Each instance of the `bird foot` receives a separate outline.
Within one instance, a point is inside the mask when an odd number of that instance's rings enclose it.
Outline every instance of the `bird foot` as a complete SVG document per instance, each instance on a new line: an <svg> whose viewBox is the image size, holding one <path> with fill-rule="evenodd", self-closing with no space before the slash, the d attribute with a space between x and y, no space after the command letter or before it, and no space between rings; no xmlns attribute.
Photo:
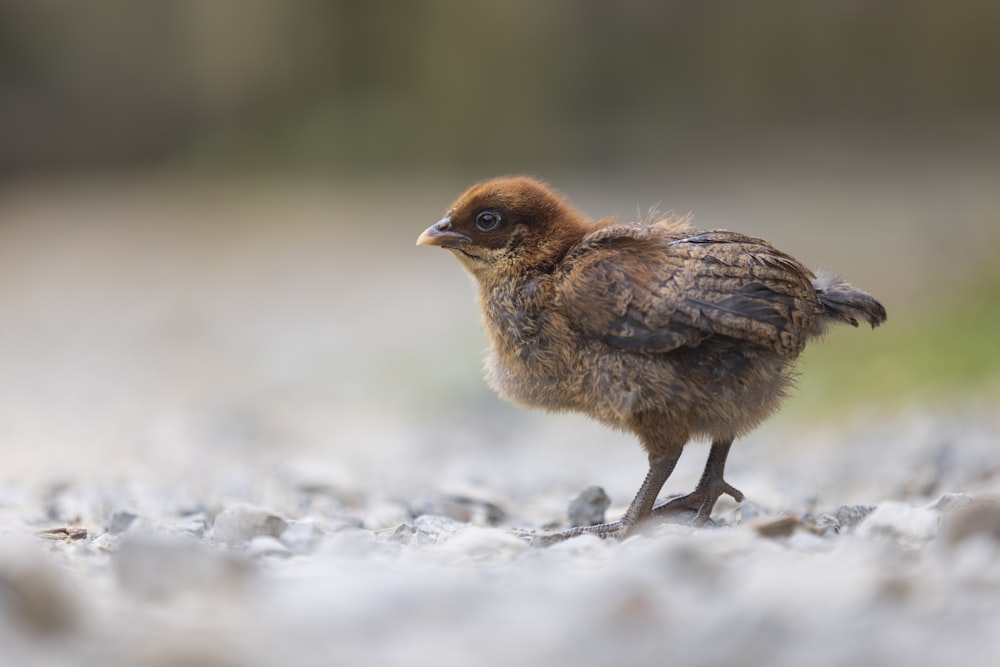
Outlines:
<svg viewBox="0 0 1000 667"><path fill-rule="evenodd" d="M623 539L631 535L636 526L634 522L618 521L588 526L578 526L564 530L548 532L517 531L516 534L533 546L546 547L576 537L587 534L594 535L603 539Z"/></svg>
<svg viewBox="0 0 1000 667"><path fill-rule="evenodd" d="M692 525L702 525L707 523L716 502L723 495L728 495L738 502L743 502L744 494L720 478L705 484L701 484L691 493L673 499L654 507L652 511L654 517L661 517L682 514L686 512L695 512L695 516L691 520Z"/></svg>

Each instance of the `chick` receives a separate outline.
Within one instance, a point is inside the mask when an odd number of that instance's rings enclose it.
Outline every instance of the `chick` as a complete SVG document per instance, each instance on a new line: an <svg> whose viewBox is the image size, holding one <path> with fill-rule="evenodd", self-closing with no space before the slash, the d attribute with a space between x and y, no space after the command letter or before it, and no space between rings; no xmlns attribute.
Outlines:
<svg viewBox="0 0 1000 667"><path fill-rule="evenodd" d="M707 521L718 498L724 493L742 502L743 494L724 480L725 462L734 439L750 431L777 409L792 383L791 368L808 341L820 335L829 322L882 324L887 312L877 300L834 276L818 275L764 240L724 230L695 231L685 219L672 218L620 224L613 219L590 221L545 183L519 175L474 184L451 205L444 218L420 234L416 245L440 246L452 252L477 281L483 326L491 348L487 362L487 382L506 400L526 407L583 413L611 427L634 433L648 456L649 470L638 492L620 521L563 531L564 538L588 532L604 537L624 537L651 516L693 512L696 525ZM712 442L705 470L694 491L657 506L656 499L689 440L704 437Z"/></svg>

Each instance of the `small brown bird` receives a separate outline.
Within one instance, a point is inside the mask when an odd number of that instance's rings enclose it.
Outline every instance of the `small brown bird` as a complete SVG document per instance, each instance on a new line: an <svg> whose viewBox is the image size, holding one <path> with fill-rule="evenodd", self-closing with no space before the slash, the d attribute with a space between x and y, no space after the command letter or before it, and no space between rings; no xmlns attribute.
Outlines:
<svg viewBox="0 0 1000 667"><path fill-rule="evenodd" d="M477 281L484 328L492 350L487 361L487 381L504 399L527 407L580 412L610 426L634 433L648 454L649 471L634 500L619 521L563 531L564 538L587 532L604 537L623 537L648 517L694 511L694 523L705 523L722 493L742 502L743 494L724 480L724 468L731 444L774 412L792 383L790 368L809 340L820 335L830 321L877 326L886 320L886 309L874 298L834 276L820 276L763 240L723 230L695 231L686 220L673 217L625 224L607 218L592 223L546 184L520 175L473 184L448 210L444 218L421 233L416 245L436 245L450 250ZM689 440L702 437L712 442L704 472L694 492L654 507L656 498Z"/></svg>

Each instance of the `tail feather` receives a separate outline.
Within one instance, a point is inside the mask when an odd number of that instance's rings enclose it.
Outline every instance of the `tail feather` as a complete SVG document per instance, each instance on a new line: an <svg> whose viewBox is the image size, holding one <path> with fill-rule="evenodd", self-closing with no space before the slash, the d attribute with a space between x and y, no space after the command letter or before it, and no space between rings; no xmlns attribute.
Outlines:
<svg viewBox="0 0 1000 667"><path fill-rule="evenodd" d="M860 320L864 320L874 328L885 322L887 315L884 306L869 294L855 288L845 281L834 275L828 275L820 274L813 280L813 284L827 317L848 323L857 328Z"/></svg>

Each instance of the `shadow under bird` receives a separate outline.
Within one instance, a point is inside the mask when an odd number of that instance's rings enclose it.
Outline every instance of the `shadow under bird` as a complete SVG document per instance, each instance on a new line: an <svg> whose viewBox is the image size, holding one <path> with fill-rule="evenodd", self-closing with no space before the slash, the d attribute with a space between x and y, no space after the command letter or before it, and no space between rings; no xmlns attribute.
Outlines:
<svg viewBox="0 0 1000 667"><path fill-rule="evenodd" d="M725 493L741 502L744 495L723 478L731 443L774 413L792 383L791 368L809 340L821 335L829 322L881 324L887 319L884 307L870 295L831 275L819 275L766 241L725 230L696 231L683 217L624 223L609 219L590 221L547 184L520 175L475 183L451 205L444 218L421 233L416 244L447 248L476 279L484 329L491 348L487 363L487 381L504 399L520 405L547 410L581 412L609 426L636 434L647 454L650 470L621 520L593 526L578 526L558 534L563 538L588 533L604 537L624 537L649 517L693 512L696 525L707 521L718 498ZM712 443L703 475L693 492L656 506L656 498L674 468L687 441L706 437Z"/></svg>

